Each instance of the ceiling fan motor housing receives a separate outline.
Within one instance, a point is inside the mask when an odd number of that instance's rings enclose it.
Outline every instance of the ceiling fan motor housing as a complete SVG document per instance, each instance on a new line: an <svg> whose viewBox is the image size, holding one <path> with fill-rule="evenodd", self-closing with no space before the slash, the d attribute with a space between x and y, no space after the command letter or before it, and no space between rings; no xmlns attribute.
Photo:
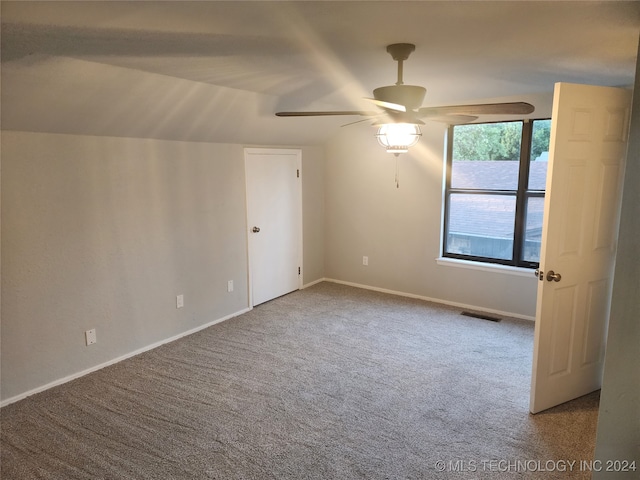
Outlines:
<svg viewBox="0 0 640 480"><path fill-rule="evenodd" d="M403 105L409 110L414 110L422 106L426 93L426 89L420 86L408 85L394 85L381 87L374 89L373 94L375 99L378 100Z"/></svg>
<svg viewBox="0 0 640 480"><path fill-rule="evenodd" d="M409 56L416 48L414 44L406 43L395 43L387 46L386 50L391 55L394 60L399 61L406 60Z"/></svg>

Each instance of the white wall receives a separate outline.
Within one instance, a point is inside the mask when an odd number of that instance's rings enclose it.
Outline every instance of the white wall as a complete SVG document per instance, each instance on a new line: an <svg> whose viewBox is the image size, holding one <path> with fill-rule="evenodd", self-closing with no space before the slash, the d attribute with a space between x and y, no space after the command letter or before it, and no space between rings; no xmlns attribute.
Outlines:
<svg viewBox="0 0 640 480"><path fill-rule="evenodd" d="M602 462L603 470L594 473L593 479L612 478L637 478L640 465L640 325L638 313L640 309L640 224L640 191L637 187L640 183L640 62L637 66L629 144L625 177L617 257L612 297L612 303L599 414L595 457ZM606 471L607 461L635 461L636 470L616 471L614 463L612 471Z"/></svg>
<svg viewBox="0 0 640 480"><path fill-rule="evenodd" d="M533 274L519 274L471 269L438 264L435 260L440 256L443 176L446 126L430 122L422 128L423 138L409 153L398 156L400 183L399 189L394 185L396 157L385 152L374 137L375 129L364 123L343 128L326 147L326 276L331 279L419 296L527 318L535 317L536 280ZM550 113L551 96L536 97L537 113L542 119ZM362 256L369 256L369 266L362 266Z"/></svg>
<svg viewBox="0 0 640 480"><path fill-rule="evenodd" d="M324 175L325 171L324 158L324 149L320 147L302 147L302 192L303 214L303 285L308 284L323 278L325 274L324 225L325 216L324 205Z"/></svg>
<svg viewBox="0 0 640 480"><path fill-rule="evenodd" d="M2 341L1 401L6 401L248 309L243 145L2 131ZM400 156L400 189L395 186L395 159L376 144L373 128L363 124L344 128L326 147L303 147L303 284L329 278L524 317L534 317L536 278L439 265L444 127L433 123L423 129L424 137L411 154ZM98 344L85 347L84 330L97 328ZM175 296L185 294L185 308L175 309ZM227 280L234 279L234 293L226 293ZM369 256L369 267L362 266L362 255Z"/></svg>
<svg viewBox="0 0 640 480"><path fill-rule="evenodd" d="M1 397L4 401L237 313L248 308L245 186L243 146L235 145L3 131L2 136L2 280ZM305 282L323 278L324 258L317 231L323 217L322 179L323 159L321 148L303 148L303 169L309 173L305 179L304 219ZM84 331L96 327L98 344L85 346ZM185 307L176 310L177 294L184 294ZM235 292L227 293L227 280L234 280Z"/></svg>

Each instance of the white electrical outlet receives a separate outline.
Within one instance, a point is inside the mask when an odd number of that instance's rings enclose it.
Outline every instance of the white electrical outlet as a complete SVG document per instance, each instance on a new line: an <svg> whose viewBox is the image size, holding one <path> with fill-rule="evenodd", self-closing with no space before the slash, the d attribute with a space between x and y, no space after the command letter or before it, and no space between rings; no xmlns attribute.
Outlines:
<svg viewBox="0 0 640 480"><path fill-rule="evenodd" d="M227 283L227 291L229 292L233 292L234 288L234 284L233 280L229 280Z"/></svg>
<svg viewBox="0 0 640 480"><path fill-rule="evenodd" d="M363 256L362 263L364 266L368 266L368 262L369 262L368 256Z"/></svg>
<svg viewBox="0 0 640 480"><path fill-rule="evenodd" d="M97 343L97 340L96 329L92 329L85 331L85 335L86 343L87 346Z"/></svg>
<svg viewBox="0 0 640 480"><path fill-rule="evenodd" d="M184 296L185 295L181 294L176 297L176 308L180 308L184 307Z"/></svg>

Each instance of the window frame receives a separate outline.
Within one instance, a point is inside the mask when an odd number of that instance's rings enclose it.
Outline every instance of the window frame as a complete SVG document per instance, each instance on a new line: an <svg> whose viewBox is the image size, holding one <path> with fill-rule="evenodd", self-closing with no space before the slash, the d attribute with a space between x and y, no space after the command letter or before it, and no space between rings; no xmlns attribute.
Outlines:
<svg viewBox="0 0 640 480"><path fill-rule="evenodd" d="M529 189L529 175L530 169L533 126L535 121L552 120L548 118L512 120L502 120L490 122L484 122L477 124L508 123L521 123L522 127L517 190L508 189L456 188L451 188L451 179L453 163L453 146L455 125L450 125L447 130L443 220L442 241L442 258L456 259L486 264L496 264L521 268L534 269L539 268L539 262L524 261L524 248L526 229L526 209L529 198L544 198L546 190ZM511 260L447 252L448 244L450 201L452 193L457 194L484 195L502 195L515 197L515 205L512 256Z"/></svg>

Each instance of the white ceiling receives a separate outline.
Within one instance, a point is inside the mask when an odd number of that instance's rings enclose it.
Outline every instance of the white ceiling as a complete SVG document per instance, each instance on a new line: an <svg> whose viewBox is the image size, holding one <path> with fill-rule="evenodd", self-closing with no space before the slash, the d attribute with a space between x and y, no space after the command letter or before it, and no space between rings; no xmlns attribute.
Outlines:
<svg viewBox="0 0 640 480"><path fill-rule="evenodd" d="M420 1L176 2L2 2L2 129L255 144L315 144L323 141L343 124L359 117L277 118L272 114L279 110L372 108L363 99L376 87L396 82L396 65L384 48L391 43L415 43L417 48L404 65L404 82L427 87L426 106L468 103L497 98L530 100L549 93L556 81L621 86L632 84L640 29L640 2L531 1ZM534 117L549 107L541 105Z"/></svg>

